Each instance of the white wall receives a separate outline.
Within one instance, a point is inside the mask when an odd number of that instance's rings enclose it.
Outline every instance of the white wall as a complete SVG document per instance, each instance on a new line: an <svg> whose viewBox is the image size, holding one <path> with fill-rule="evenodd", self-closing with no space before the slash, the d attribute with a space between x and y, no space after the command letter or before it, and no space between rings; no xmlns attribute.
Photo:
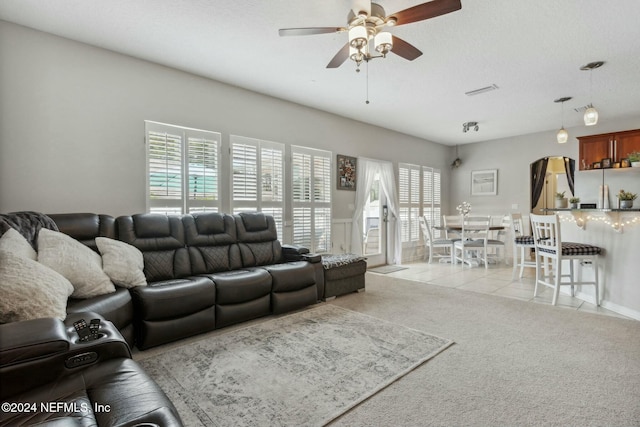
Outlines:
<svg viewBox="0 0 640 427"><path fill-rule="evenodd" d="M144 212L145 206L145 168L144 119L221 132L225 145L233 134L328 150L340 154L390 160L397 166L398 161L443 168L443 194L448 194L450 147L430 142L220 83L173 69L0 21L0 212L32 210L50 213L75 212L95 212L116 215ZM354 203L356 193L349 191L334 191L334 218L351 218L349 205Z"/></svg>

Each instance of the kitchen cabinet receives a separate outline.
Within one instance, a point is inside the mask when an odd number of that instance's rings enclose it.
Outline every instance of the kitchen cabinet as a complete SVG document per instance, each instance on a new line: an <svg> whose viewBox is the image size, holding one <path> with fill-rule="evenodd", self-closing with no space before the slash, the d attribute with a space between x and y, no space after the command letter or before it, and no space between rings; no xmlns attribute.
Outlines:
<svg viewBox="0 0 640 427"><path fill-rule="evenodd" d="M585 170L592 169L593 162L600 162L606 158L611 159L611 165L626 158L629 153L633 151L640 151L640 129L603 134L578 137L579 143L579 170Z"/></svg>

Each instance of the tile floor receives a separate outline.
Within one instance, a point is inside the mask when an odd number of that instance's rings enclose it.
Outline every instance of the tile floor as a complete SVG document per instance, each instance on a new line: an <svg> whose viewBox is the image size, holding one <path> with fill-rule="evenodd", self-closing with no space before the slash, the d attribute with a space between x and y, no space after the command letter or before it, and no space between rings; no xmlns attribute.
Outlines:
<svg viewBox="0 0 640 427"><path fill-rule="evenodd" d="M544 288L534 299L535 270L531 268L525 268L523 278L512 280L512 266L504 264L492 265L487 269L480 267L473 267L434 262L430 264L422 261L403 264L408 269L386 274L384 276L400 278L442 286L518 299L534 303L547 304L551 305L552 297L552 289ZM624 318L629 318L619 314L574 297L560 293L557 304L558 307Z"/></svg>

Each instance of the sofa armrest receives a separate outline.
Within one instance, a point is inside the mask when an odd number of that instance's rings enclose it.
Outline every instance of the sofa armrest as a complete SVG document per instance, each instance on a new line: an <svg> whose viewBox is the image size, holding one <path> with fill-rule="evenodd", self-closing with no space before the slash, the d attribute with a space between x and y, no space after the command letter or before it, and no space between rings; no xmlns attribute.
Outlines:
<svg viewBox="0 0 640 427"><path fill-rule="evenodd" d="M50 318L43 318L0 325L0 369L14 365L66 353L70 345L65 324L58 319Z"/></svg>
<svg viewBox="0 0 640 427"><path fill-rule="evenodd" d="M308 254L304 254L301 259L305 261L307 261L311 263L320 263L322 260L322 256L319 254L310 253Z"/></svg>
<svg viewBox="0 0 640 427"><path fill-rule="evenodd" d="M131 358L130 349L115 326L95 313L80 313L69 316L65 322L50 317L0 325L0 398L3 399L58 379L104 360L115 358ZM72 322L82 317L89 321L95 318L101 318L100 339L81 343Z"/></svg>
<svg viewBox="0 0 640 427"><path fill-rule="evenodd" d="M310 253L309 249L303 246L286 244L282 246L282 251L284 262L305 260L304 257Z"/></svg>

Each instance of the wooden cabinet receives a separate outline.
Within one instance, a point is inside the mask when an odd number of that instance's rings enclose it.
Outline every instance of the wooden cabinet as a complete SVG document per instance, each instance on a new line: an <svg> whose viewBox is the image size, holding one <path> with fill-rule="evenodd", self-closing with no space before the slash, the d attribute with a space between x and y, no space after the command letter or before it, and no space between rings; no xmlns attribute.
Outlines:
<svg viewBox="0 0 640 427"><path fill-rule="evenodd" d="M579 170L584 170L591 169L594 162L601 162L602 159L609 158L612 164L626 158L629 153L633 151L640 151L640 129L610 133L578 137L579 143L579 161L578 159Z"/></svg>

